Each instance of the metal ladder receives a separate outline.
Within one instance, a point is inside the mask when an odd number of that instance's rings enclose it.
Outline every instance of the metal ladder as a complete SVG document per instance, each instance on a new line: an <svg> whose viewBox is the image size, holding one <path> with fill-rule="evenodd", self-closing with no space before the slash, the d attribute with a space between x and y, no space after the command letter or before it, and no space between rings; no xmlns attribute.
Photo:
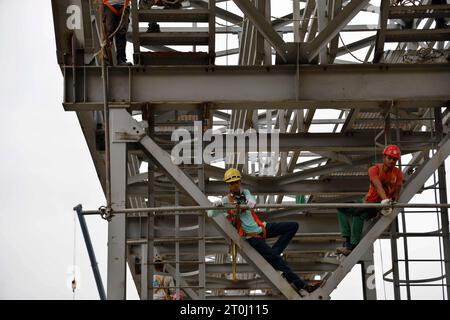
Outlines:
<svg viewBox="0 0 450 320"><path fill-rule="evenodd" d="M139 9L137 5L138 0L132 0L131 15L132 13L132 38L134 46L134 60L135 64L144 65L207 65L214 64L215 54L215 0L208 0L208 8L193 9L189 8L171 9L151 9L149 10ZM169 32L162 30L162 32L147 33L139 29L139 22L160 22L183 23L208 23L208 30L204 32L193 31L189 32ZM192 51L178 51L165 46L192 46ZM208 46L208 52L196 52L196 46ZM152 51L144 52L140 51L142 45Z"/></svg>

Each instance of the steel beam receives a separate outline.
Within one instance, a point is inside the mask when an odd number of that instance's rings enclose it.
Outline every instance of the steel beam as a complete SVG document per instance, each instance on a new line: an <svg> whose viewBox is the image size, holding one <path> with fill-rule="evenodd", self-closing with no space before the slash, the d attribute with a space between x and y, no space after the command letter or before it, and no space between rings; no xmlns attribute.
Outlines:
<svg viewBox="0 0 450 320"><path fill-rule="evenodd" d="M299 67L299 80L300 88L295 88L296 66L285 66L259 67L255 66L239 67L112 67L108 68L110 102L111 107L118 106L139 108L146 103L152 103L152 107L158 108L158 104L169 103L171 109L188 107L196 108L205 102L210 102L210 109L244 108L253 109L269 106L280 108L311 108L311 106L326 108L342 107L351 108L379 108L381 102L392 101L400 108L413 108L419 105L425 107L440 106L450 98L448 87L450 80L450 64L435 64L433 65L358 65L303 66ZM73 71L71 67L64 67L65 79L64 104L67 110L91 110L100 109L103 104L101 68L95 67L77 67L76 93L73 89Z"/></svg>
<svg viewBox="0 0 450 320"><path fill-rule="evenodd" d="M279 151L294 151L298 150L309 151L344 163L351 164L351 159L346 155L334 153L332 152L373 152L375 148L374 144L374 140L379 132L370 130L364 131L357 131L342 133L287 133L279 134L278 141ZM401 131L400 138L402 142L402 150L409 151L416 151L420 149L427 149L435 142L427 132L417 132ZM218 141L224 141L223 154L229 153L236 150L236 138L234 149L225 145L226 135L219 134L215 134L211 136ZM256 135L257 144L262 139L266 139L268 148L271 145L272 139L270 135L260 133ZM173 142L164 144L164 148L170 150L178 142ZM179 142L179 146L192 146L191 141L188 140ZM247 138L242 147L249 152L249 142ZM160 135L159 138L170 140L171 135ZM258 150L263 152L267 151L267 148ZM252 181L257 178L251 177ZM381 151L381 147L376 149Z"/></svg>

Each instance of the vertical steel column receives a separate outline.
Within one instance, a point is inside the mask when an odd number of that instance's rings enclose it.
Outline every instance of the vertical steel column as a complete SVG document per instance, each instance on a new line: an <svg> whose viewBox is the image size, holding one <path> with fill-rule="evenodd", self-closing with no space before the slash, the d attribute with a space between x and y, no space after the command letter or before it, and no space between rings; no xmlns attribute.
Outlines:
<svg viewBox="0 0 450 320"><path fill-rule="evenodd" d="M266 65L272 65L272 49L270 43L266 40L264 38L264 55L263 64ZM271 21L271 1L269 0L265 0L264 15L268 21Z"/></svg>
<svg viewBox="0 0 450 320"><path fill-rule="evenodd" d="M443 242L445 264L446 284L447 300L450 296L450 246L449 225L448 208L441 208L441 222ZM445 163L444 158L442 163L438 169L439 194L439 198L441 203L448 203L447 193L446 176ZM440 107L434 108L435 120L435 125L436 135L439 142L443 139L443 134L442 115Z"/></svg>
<svg viewBox="0 0 450 320"><path fill-rule="evenodd" d="M140 299L143 300L147 300L149 299L148 290L148 286L149 282L147 264L148 266L148 243L141 245L141 268L140 295Z"/></svg>
<svg viewBox="0 0 450 320"><path fill-rule="evenodd" d="M147 299L153 300L154 296L153 295L154 291L153 284L153 280L155 272L154 263L155 252L154 248L155 228L155 215L152 213L148 213L147 226L147 259L145 268L148 275L148 278L151 285L148 288ZM154 174L155 170L155 165L152 160L148 159L148 166L147 170L148 180L148 184L147 188L148 192L148 207L155 207L155 192L154 188L155 178ZM148 134L151 138L154 134L154 112L152 109L148 110Z"/></svg>
<svg viewBox="0 0 450 320"><path fill-rule="evenodd" d="M179 235L180 227L180 220L179 222L180 217L177 211L175 213L175 236L176 240L175 245L175 261L176 265L175 270L176 292L177 301L179 299L180 289L180 246L179 239L180 233ZM179 192L178 188L175 188L175 206L179 206L180 205L179 200Z"/></svg>
<svg viewBox="0 0 450 320"><path fill-rule="evenodd" d="M388 17L389 13L390 1L388 0L381 0L380 8L379 19L378 31L376 37L376 41L374 57L373 62L377 64L380 60L384 52L384 46L386 35Z"/></svg>
<svg viewBox="0 0 450 320"><path fill-rule="evenodd" d="M139 28L139 16L137 4L137 0L132 0L131 5L132 30L133 49L134 51L133 56L133 60L134 64L140 64L140 49Z"/></svg>
<svg viewBox="0 0 450 320"><path fill-rule="evenodd" d="M367 251L361 259L361 268L363 287L363 296L364 300L377 300L375 276L374 252L373 244Z"/></svg>
<svg viewBox="0 0 450 320"><path fill-rule="evenodd" d="M404 234L403 238L404 250L404 254L405 278L406 288L407 300L411 300L410 276L409 271L409 264L408 241L408 237L406 236L407 232L406 223L406 219L405 210L402 208L400 212L402 221L402 233ZM400 136L400 130L399 115L398 108L396 108L396 135L397 145L401 151ZM401 157L398 162L399 167L401 170L402 161L401 163ZM398 215L397 220L398 222Z"/></svg>
<svg viewBox="0 0 450 320"><path fill-rule="evenodd" d="M209 18L209 22L208 26L209 34L208 48L210 60L210 64L214 64L215 58L215 36L216 32L215 28L216 8L216 1L214 0L209 0L208 2Z"/></svg>
<svg viewBox="0 0 450 320"><path fill-rule="evenodd" d="M206 223L204 215L198 215L198 239L199 237L198 246L198 260L199 262L198 267L199 283L198 298L202 300L206 299L205 298L206 286L206 267L205 263L206 259L205 236L205 223ZM206 108L206 106L204 110L198 110L198 119L202 119L202 135L207 130L209 126L213 125L208 121L210 117ZM198 188L205 194L205 180L204 163L202 162L197 171L198 177ZM205 148L205 140L202 143L202 153Z"/></svg>
<svg viewBox="0 0 450 320"><path fill-rule="evenodd" d="M118 300L126 298L126 215L119 214L112 217L108 225L108 261L107 284L107 296L108 300ZM119 211L126 208L127 165L127 147L126 142L120 141L115 141L114 137L115 131L126 118L123 117L122 109L114 109L110 111L110 136L112 137L110 145L111 163L111 206L113 211Z"/></svg>
<svg viewBox="0 0 450 320"><path fill-rule="evenodd" d="M294 38L294 42L300 42L300 0L293 0L293 28Z"/></svg>
<svg viewBox="0 0 450 320"><path fill-rule="evenodd" d="M400 300L401 298L399 273L398 258L397 235L398 231L398 227L397 223L398 219L397 216L390 226L390 240L391 248L392 270L393 278L394 300Z"/></svg>
<svg viewBox="0 0 450 320"><path fill-rule="evenodd" d="M328 21L326 15L327 5L326 7L326 2L322 0L316 0L317 15L318 27L318 31L319 33L323 31L328 23ZM324 46L324 48L320 50L319 55L319 64L328 64L327 46Z"/></svg>
<svg viewBox="0 0 450 320"><path fill-rule="evenodd" d="M400 281L398 262L398 246L397 242L398 236L398 216L396 216L394 220L391 222L390 229L391 258L392 262L393 283L394 295L394 300L401 300ZM384 116L385 116L385 145L392 142L390 140L391 138L391 133L390 128L391 130L390 108L386 108Z"/></svg>

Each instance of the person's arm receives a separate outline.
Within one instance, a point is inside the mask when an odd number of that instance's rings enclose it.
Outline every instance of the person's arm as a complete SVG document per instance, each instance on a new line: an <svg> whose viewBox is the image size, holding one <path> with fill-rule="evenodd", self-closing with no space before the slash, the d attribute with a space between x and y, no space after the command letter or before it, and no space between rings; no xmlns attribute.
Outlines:
<svg viewBox="0 0 450 320"><path fill-rule="evenodd" d="M244 189L243 192L245 196L247 203L246 203L250 208L254 208L254 207L256 204L256 200L254 196L252 195L248 189Z"/></svg>
<svg viewBox="0 0 450 320"><path fill-rule="evenodd" d="M244 189L243 192L245 196L247 201L251 200L252 201L256 203L256 199L251 193L248 189Z"/></svg>
<svg viewBox="0 0 450 320"><path fill-rule="evenodd" d="M388 198L384 189L379 178L380 177L374 177L371 182L375 188L378 194L382 200L386 199Z"/></svg>
<svg viewBox="0 0 450 320"><path fill-rule="evenodd" d="M207 213L208 217L214 217L221 214L227 214L227 210L222 209L218 208L219 209L208 210ZM228 204L228 199L226 196L221 199L224 206Z"/></svg>
<svg viewBox="0 0 450 320"><path fill-rule="evenodd" d="M379 178L380 174L379 170L383 170L377 165L370 168L369 167L368 174L370 179L370 183L374 186L378 194L382 200L388 199L385 191Z"/></svg>

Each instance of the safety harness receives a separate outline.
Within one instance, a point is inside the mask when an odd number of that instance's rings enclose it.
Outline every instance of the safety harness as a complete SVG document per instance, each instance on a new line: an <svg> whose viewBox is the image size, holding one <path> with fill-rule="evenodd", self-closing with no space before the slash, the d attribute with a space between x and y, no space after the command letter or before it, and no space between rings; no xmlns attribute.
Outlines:
<svg viewBox="0 0 450 320"><path fill-rule="evenodd" d="M155 294L162 290L164 294L164 300L172 300L171 296L168 289L168 288L163 287L166 285L164 279L165 281L165 277L160 275L155 275L155 279L158 285L158 288L155 288ZM162 287L164 288L159 288Z"/></svg>
<svg viewBox="0 0 450 320"><path fill-rule="evenodd" d="M246 233L242 227L240 217L240 211L239 213L237 209L231 209L229 210L228 211L228 218L233 225L238 231L240 236L247 236L266 239L266 229L263 222L259 219L256 213L252 209L248 209L252 215L252 216L254 220L257 224L259 226L262 228L262 237L261 234L253 233ZM236 202L230 193L228 193L227 196L229 200L232 204L236 205Z"/></svg>
<svg viewBox="0 0 450 320"><path fill-rule="evenodd" d="M102 0L105 5L114 13L119 16L120 16L125 9L125 8L129 6L130 0L125 0L124 4L120 10L116 9L108 0Z"/></svg>

